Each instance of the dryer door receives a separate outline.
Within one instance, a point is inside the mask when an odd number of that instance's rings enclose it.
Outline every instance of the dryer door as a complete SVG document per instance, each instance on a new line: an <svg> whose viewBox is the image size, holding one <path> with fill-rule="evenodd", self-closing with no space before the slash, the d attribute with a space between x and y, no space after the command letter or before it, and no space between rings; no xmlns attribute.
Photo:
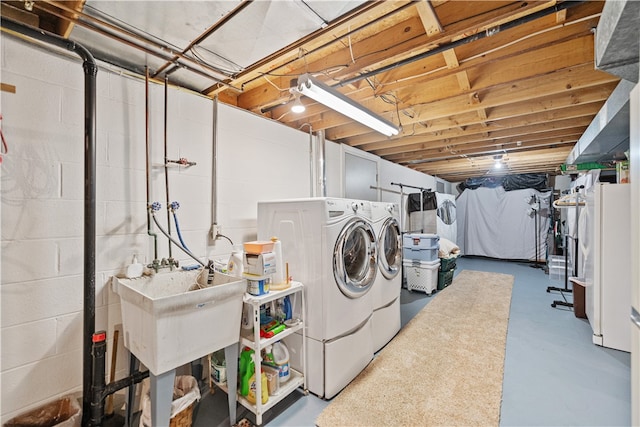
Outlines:
<svg viewBox="0 0 640 427"><path fill-rule="evenodd" d="M399 222L394 218L388 218L382 226L378 242L378 256L380 269L385 278L392 279L399 273L402 261L402 240Z"/></svg>
<svg viewBox="0 0 640 427"><path fill-rule="evenodd" d="M371 224L361 219L357 218L350 221L343 229L337 239L334 251L334 276L339 288L344 295L350 298L357 298L362 296L370 290L374 282L377 271L377 255L375 234Z"/></svg>

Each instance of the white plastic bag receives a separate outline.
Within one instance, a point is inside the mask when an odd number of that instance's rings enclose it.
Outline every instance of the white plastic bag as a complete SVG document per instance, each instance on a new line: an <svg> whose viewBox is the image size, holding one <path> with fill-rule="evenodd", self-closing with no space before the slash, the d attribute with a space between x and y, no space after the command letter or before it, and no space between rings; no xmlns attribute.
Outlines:
<svg viewBox="0 0 640 427"><path fill-rule="evenodd" d="M189 407L195 401L200 400L201 396L197 381L193 376L184 375L186 376L176 376L174 384L173 398L171 406L171 419L183 410ZM151 416L151 407L150 384L148 378L142 381L142 400L141 407L142 411L140 419L139 427L152 427Z"/></svg>

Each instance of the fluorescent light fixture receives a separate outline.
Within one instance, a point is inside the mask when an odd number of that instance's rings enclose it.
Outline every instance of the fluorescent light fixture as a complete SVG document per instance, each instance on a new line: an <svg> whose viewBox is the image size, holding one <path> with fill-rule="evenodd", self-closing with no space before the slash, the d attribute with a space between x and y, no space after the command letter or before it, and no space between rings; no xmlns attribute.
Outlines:
<svg viewBox="0 0 640 427"><path fill-rule="evenodd" d="M394 124L386 120L367 109L331 87L319 81L308 74L304 74L298 78L298 85L290 90L309 97L320 103L387 136L397 135L400 129Z"/></svg>

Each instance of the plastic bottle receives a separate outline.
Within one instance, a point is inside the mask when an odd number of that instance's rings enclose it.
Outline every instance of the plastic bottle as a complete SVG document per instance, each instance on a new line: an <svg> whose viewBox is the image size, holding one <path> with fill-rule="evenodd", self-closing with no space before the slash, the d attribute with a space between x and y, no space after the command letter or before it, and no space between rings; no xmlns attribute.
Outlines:
<svg viewBox="0 0 640 427"><path fill-rule="evenodd" d="M227 266L227 271L229 275L236 277L242 277L244 271L243 250L241 245L234 245Z"/></svg>
<svg viewBox="0 0 640 427"><path fill-rule="evenodd" d="M253 360L253 356L254 350L252 350L247 347L245 347L241 353L240 358L239 368L240 378L240 395L245 396L249 395L249 390L252 376L254 376L255 370L255 365Z"/></svg>
<svg viewBox="0 0 640 427"><path fill-rule="evenodd" d="M273 353L273 346L271 345L267 345L264 350L264 352L262 356L263 362L264 363L272 366L276 366L276 365Z"/></svg>
<svg viewBox="0 0 640 427"><path fill-rule="evenodd" d="M254 323L253 312L254 314L253 308L254 307L249 304L243 304L243 309L242 320L241 325L242 329L248 330L252 330L253 328Z"/></svg>
<svg viewBox="0 0 640 427"><path fill-rule="evenodd" d="M283 300L283 302L284 320L288 320L292 318L292 308L290 298L289 296L285 296Z"/></svg>
<svg viewBox="0 0 640 427"><path fill-rule="evenodd" d="M268 400L269 396L268 389L268 381L266 373L261 369L261 389L262 403L265 404ZM256 386L255 372L250 379L250 384L247 399L250 403L255 404L256 402L256 392L257 384Z"/></svg>
<svg viewBox="0 0 640 427"><path fill-rule="evenodd" d="M285 344L279 341L273 344L273 349L272 349L274 361L279 370L279 383L281 384L289 380L290 376L289 361L289 353L287 348Z"/></svg>
<svg viewBox="0 0 640 427"><path fill-rule="evenodd" d="M132 263L128 265L126 269L126 273L125 273L127 278L137 278L142 276L144 268L144 265L141 263L139 263L136 255L133 255Z"/></svg>

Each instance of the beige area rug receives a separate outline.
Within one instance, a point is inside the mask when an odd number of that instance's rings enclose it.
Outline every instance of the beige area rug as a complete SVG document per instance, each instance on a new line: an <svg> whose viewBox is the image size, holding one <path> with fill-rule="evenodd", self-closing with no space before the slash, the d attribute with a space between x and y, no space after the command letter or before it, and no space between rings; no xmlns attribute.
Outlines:
<svg viewBox="0 0 640 427"><path fill-rule="evenodd" d="M323 427L350 426L499 426L506 338L514 276L509 275L465 270L457 275L451 285L435 295L433 300L407 324L354 381L350 384L325 408L316 421L316 425Z"/></svg>

